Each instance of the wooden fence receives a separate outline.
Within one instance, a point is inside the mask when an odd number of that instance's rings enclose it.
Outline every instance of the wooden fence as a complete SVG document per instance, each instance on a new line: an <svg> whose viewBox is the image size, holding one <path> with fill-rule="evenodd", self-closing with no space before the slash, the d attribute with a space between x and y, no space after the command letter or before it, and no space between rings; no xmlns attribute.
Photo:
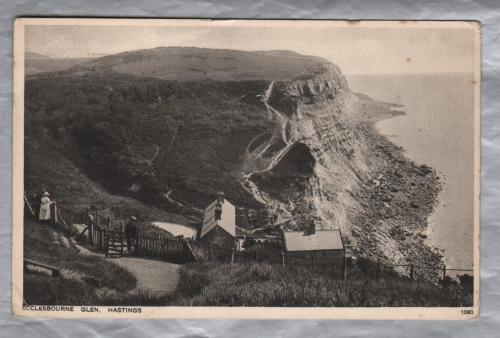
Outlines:
<svg viewBox="0 0 500 338"><path fill-rule="evenodd" d="M345 271L346 267L344 257L303 257L289 254L278 246L263 244L257 244L242 251L237 251L234 249L222 249L210 248L209 259L229 264L246 263L263 263L280 265L289 269L306 269L309 271L323 273L335 278L345 278Z"/></svg>
<svg viewBox="0 0 500 338"><path fill-rule="evenodd" d="M134 255L142 257L150 257L159 259L178 264L195 261L196 257L189 243L185 240L181 238L174 238L161 235L155 235L139 233L135 240Z"/></svg>
<svg viewBox="0 0 500 338"><path fill-rule="evenodd" d="M217 249L211 248L209 258L210 259L229 264L241 263L262 262L270 264L279 264L289 269L300 268L304 268L312 272L317 272L338 278L356 278L356 273L361 273L365 276L369 276L374 279L379 280L394 277L405 277L411 282L420 280L433 282L444 286L447 282L451 281L450 277L458 277L462 283L465 279L469 279L469 283L472 283L472 277L474 270L470 269L464 269L450 268L445 265L439 266L427 266L415 264L390 264L381 260L359 259L354 260L350 257L344 255L342 258L328 257L302 257L288 254L280 248L267 245L256 245L241 252L233 249ZM461 277L458 273L464 273Z"/></svg>
<svg viewBox="0 0 500 338"><path fill-rule="evenodd" d="M259 243L243 251L237 251L233 249L220 249L209 247L209 258L225 263L264 262L271 264L279 264L289 267L305 267L313 271L326 272L331 272L335 275L341 275L345 278L359 271L378 280L395 275L407 277L409 281L426 280L440 283L450 277L454 277L461 273L473 275L474 269L449 268L445 265L439 266L425 266L417 264L391 264L379 259L375 261L366 259L359 259L355 262L349 257L344 256L343 262L333 262L329 259L321 258L310 259L287 255L279 246ZM196 256L188 241L181 238L174 238L161 235L154 235L139 233L135 241L135 249L133 254L137 256L155 258L177 263L183 263L196 260ZM120 223L108 217L103 217L98 210L93 210L94 224L88 228L89 243L98 250L104 252L106 256L124 252L124 233ZM62 208L62 202L52 205L53 222L63 226L71 233L73 230L71 225L75 222L81 223L80 215L75 215L72 210ZM27 210L36 219L37 213L25 195L24 199Z"/></svg>
<svg viewBox="0 0 500 338"><path fill-rule="evenodd" d="M437 266L427 266L419 264L391 264L384 261L379 258L375 260L363 259L358 259L354 262L352 259L348 258L348 265L347 272L351 273L359 270L376 280L387 278L397 275L399 277L405 277L411 282L421 280L423 280L441 284L449 278L454 277L459 277L462 272L464 276L470 274L471 279L474 271L473 269L466 269L450 268L445 265Z"/></svg>
<svg viewBox="0 0 500 338"><path fill-rule="evenodd" d="M283 253L280 249L271 247L261 246L256 245L243 251L237 251L233 249L223 249L210 247L209 259L219 261L225 263L235 263L258 262L265 262L271 264L283 264Z"/></svg>

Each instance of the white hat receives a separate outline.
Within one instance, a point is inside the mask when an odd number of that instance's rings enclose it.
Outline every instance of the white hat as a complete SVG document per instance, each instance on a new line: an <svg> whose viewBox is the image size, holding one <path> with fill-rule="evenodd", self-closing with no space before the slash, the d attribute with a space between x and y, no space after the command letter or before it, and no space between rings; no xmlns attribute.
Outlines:
<svg viewBox="0 0 500 338"><path fill-rule="evenodd" d="M137 220L137 218L136 217L132 215L131 218L133 220Z"/></svg>
<svg viewBox="0 0 500 338"><path fill-rule="evenodd" d="M44 196L49 196L51 195L47 192L45 192L41 195Z"/></svg>

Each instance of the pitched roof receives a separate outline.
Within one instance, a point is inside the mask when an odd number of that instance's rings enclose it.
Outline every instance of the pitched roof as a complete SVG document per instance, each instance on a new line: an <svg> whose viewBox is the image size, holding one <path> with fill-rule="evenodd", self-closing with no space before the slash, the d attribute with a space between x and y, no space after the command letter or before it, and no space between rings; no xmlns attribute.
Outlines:
<svg viewBox="0 0 500 338"><path fill-rule="evenodd" d="M343 249L343 245L340 230L327 230L323 231L316 231L315 234L308 235L303 232L283 232L285 249L288 251L304 251L327 250L334 250Z"/></svg>
<svg viewBox="0 0 500 338"><path fill-rule="evenodd" d="M204 236L217 226L217 225L234 237L236 235L235 224L235 207L225 198L224 201L221 205L222 209L221 219L217 221L215 219L215 211L217 203L217 199L213 202L206 208L203 222L202 229L200 234L200 238Z"/></svg>

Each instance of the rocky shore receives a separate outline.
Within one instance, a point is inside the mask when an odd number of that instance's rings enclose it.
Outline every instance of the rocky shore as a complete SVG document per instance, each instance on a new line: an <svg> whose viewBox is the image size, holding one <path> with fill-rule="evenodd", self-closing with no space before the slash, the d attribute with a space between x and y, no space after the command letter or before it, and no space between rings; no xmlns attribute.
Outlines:
<svg viewBox="0 0 500 338"><path fill-rule="evenodd" d="M439 274L439 269L442 265L442 257L437 249L430 247L425 241L426 237L424 233L428 226L429 217L437 205L438 195L442 188L439 176L435 170L426 165L418 165L404 156L404 149L396 145L376 130L375 124L381 117L368 121L365 129L371 142L370 147L374 155L382 160L383 165L378 172L373 173L369 179L364 181L356 195L356 199L360 201L362 208L350 211L353 222L352 232L355 243L352 247L352 254L374 258L376 257L392 264L412 264L416 266L431 267L436 269L415 268L415 275L435 279ZM401 273L407 273L406 269L402 269Z"/></svg>
<svg viewBox="0 0 500 338"><path fill-rule="evenodd" d="M425 232L428 226L428 219L436 205L441 186L437 172L426 165L417 165L404 155L404 150L379 133L375 125L380 120L403 114L398 105L377 101L365 95L352 92L337 70L332 69L327 73L308 81L276 81L271 97L270 104L287 118L287 128L288 141L295 144L281 161L270 170L249 177L254 189L250 189L258 197L262 197L267 207L288 221L284 230L301 230L313 224L319 229L340 229L345 237L350 256L377 259L388 265L414 265L413 276L434 279L439 275L442 265L440 252L427 244ZM401 274L410 274L408 267L397 267Z"/></svg>

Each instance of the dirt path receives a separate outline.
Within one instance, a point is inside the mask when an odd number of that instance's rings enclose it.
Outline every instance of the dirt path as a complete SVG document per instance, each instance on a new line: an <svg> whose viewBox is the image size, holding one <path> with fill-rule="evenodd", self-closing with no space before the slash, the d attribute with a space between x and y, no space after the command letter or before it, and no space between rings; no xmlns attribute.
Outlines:
<svg viewBox="0 0 500 338"><path fill-rule="evenodd" d="M286 134L286 129L288 122L288 118L270 105L269 102L274 87L275 81L272 81L263 95L259 95L267 110L269 115L269 120L271 121L275 118L279 121L281 121L280 126L279 137L285 146L275 153L268 164L264 169L258 170L255 169L247 173L243 172L240 178L240 182L245 190L246 190L258 201L264 204L268 203L266 199L261 193L255 183L250 180L251 176L255 174L261 174L272 170L285 156L295 143L287 139ZM276 130L274 130L275 126L271 126L269 130L267 130L253 138L248 145L246 150L248 158L255 160L261 157L271 146L276 140ZM257 138L258 138L265 133L269 133L273 135L266 143L261 145L254 150L258 154L251 154L249 150Z"/></svg>
<svg viewBox="0 0 500 338"><path fill-rule="evenodd" d="M137 288L148 290L148 292L162 294L174 292L176 290L180 275L180 265L154 260L137 258L123 257L122 258L112 259L112 262L132 273L137 280Z"/></svg>
<svg viewBox="0 0 500 338"><path fill-rule="evenodd" d="M120 258L109 258L109 261L129 271L137 280L137 288L146 290L150 293L161 295L167 293L175 292L180 276L180 265L154 260L149 259L126 257L122 257ZM77 244L76 246L82 255L93 255L103 257L103 255L98 253L93 252Z"/></svg>
<svg viewBox="0 0 500 338"><path fill-rule="evenodd" d="M172 198L171 195L173 191L171 189L165 194L162 195L170 202L182 208L188 208L200 213L204 213L204 210L191 206L186 205Z"/></svg>
<svg viewBox="0 0 500 338"><path fill-rule="evenodd" d="M153 146L155 149L154 153L151 157L150 159L145 159L145 162L149 164L150 166L153 163L160 153L161 147L157 145L153 145Z"/></svg>

